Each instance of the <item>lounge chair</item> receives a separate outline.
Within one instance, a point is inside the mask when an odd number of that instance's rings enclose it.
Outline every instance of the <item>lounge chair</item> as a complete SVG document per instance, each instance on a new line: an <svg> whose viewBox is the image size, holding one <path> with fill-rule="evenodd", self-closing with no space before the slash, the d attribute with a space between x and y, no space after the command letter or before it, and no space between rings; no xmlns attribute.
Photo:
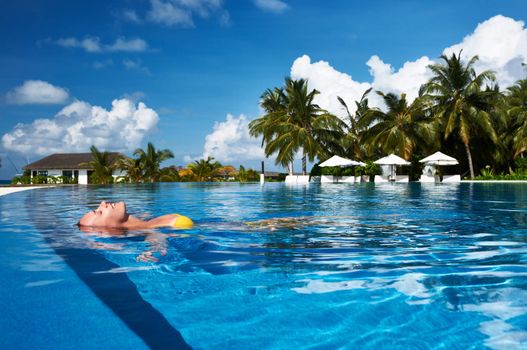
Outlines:
<svg viewBox="0 0 527 350"><path fill-rule="evenodd" d="M375 175L374 182L376 183L380 183L389 182L389 178L387 177L386 177L379 175Z"/></svg>
<svg viewBox="0 0 527 350"><path fill-rule="evenodd" d="M460 182L461 180L461 176L459 175L445 175L443 176L443 180L442 182L452 183L453 182Z"/></svg>
<svg viewBox="0 0 527 350"><path fill-rule="evenodd" d="M407 175L397 175L395 179L395 182L409 182L409 176Z"/></svg>

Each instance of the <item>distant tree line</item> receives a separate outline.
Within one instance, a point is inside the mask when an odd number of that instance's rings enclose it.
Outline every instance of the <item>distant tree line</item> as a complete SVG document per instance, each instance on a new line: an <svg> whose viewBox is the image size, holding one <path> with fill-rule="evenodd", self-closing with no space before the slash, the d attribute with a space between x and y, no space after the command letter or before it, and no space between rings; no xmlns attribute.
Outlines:
<svg viewBox="0 0 527 350"><path fill-rule="evenodd" d="M152 143L148 143L146 150L139 148L135 150L133 158L125 157L121 157L112 163L109 162L108 152L100 152L95 146L91 146L92 160L89 164L93 171L91 177L91 183L107 184L115 181L133 183L174 182L202 182L225 181L237 181L241 182L256 181L259 179L259 174L254 169L245 169L242 165L237 169L229 165L225 166L218 162L212 157L197 160L189 164L185 167L170 166L166 167L161 167L161 163L174 157L173 153L169 149L157 150ZM123 176L117 177L115 180L112 174L114 170L119 170L123 172Z"/></svg>
<svg viewBox="0 0 527 350"><path fill-rule="evenodd" d="M211 158L197 160L184 167L178 167L174 166L162 167L160 163L175 157L169 149L157 150L152 143L148 143L146 150L139 148L135 150L132 158L124 156L111 160L109 152L103 152L93 145L90 149L92 160L84 165L90 166L90 183L97 184L110 184L115 182L136 183L171 182L198 182L231 181L247 182L259 180L259 173L252 169L245 169L241 164L238 170L230 165L225 166ZM14 177L12 182L26 184L61 183L66 184L77 183L77 179L61 176L35 176L32 180L28 169L23 176ZM113 174L115 170L123 172L122 176L114 177Z"/></svg>
<svg viewBox="0 0 527 350"><path fill-rule="evenodd" d="M492 71L476 72L475 67L478 57L463 62L460 54L442 55L441 61L428 67L432 73L432 78L421 86L418 97L411 102L404 93L400 95L375 90L384 102L386 109L370 107L368 98L372 89L367 90L359 101L355 101L354 113L340 96L338 100L346 117L342 119L321 108L313 102L318 90L308 90L307 80L286 78L284 86L266 90L261 96L260 105L266 113L249 123L251 136L260 137L267 157L276 156L276 164L290 168L296 154L302 153L302 172L306 174L306 161L326 160L334 154L368 163L392 152L419 166L418 160L439 150L458 159L462 170L467 177L473 178L477 175L527 173L527 163L524 158L527 150L527 79L520 80L505 90L500 90Z"/></svg>

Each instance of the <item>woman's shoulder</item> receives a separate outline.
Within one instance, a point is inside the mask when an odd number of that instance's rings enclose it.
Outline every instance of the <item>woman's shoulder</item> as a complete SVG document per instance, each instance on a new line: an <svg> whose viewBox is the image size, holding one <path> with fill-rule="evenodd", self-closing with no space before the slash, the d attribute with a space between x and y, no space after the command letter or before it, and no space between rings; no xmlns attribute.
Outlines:
<svg viewBox="0 0 527 350"><path fill-rule="evenodd" d="M165 227L172 226L177 216L177 214L165 214L167 215L160 216L153 219L149 221L149 225L153 228L158 227Z"/></svg>

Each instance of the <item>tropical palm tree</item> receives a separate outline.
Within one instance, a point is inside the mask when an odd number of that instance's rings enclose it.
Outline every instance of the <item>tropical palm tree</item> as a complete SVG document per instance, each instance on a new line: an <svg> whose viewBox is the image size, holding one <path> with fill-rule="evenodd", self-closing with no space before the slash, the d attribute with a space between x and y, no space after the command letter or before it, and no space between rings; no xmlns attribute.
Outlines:
<svg viewBox="0 0 527 350"><path fill-rule="evenodd" d="M239 170L237 174L237 178L239 182L243 182L254 181L258 180L259 176L259 175L257 171L253 169L245 169L245 167L241 165L240 164L239 169Z"/></svg>
<svg viewBox="0 0 527 350"><path fill-rule="evenodd" d="M203 159L197 160L187 165L187 168L191 170L195 174L197 181L203 182L204 181L213 181L213 178L218 174L218 170L223 166L219 162L215 162L213 157L208 156L207 159Z"/></svg>
<svg viewBox="0 0 527 350"><path fill-rule="evenodd" d="M160 170L159 182L175 182L180 180L178 169L174 166L168 166L170 167L165 167L161 169Z"/></svg>
<svg viewBox="0 0 527 350"><path fill-rule="evenodd" d="M108 184L113 182L112 172L115 168L111 162L109 152L100 152L93 144L90 148L92 159L90 162L85 163L85 165L89 165L93 170L91 175L91 179L94 183L103 184Z"/></svg>
<svg viewBox="0 0 527 350"><path fill-rule="evenodd" d="M362 133L365 131L361 121L371 113L372 109L369 107L367 95L371 92L372 88L368 88L364 93L359 101L355 101L356 109L354 114L351 113L345 101L339 95L337 98L339 102L346 112L347 115L345 120L346 126L344 130L344 135L342 139L342 150L339 155L357 160L363 160L366 156L366 151L361 140Z"/></svg>
<svg viewBox="0 0 527 350"><path fill-rule="evenodd" d="M276 163L285 167L292 163L297 152L302 151L302 171L305 176L307 172L307 159L314 161L315 157L324 156L338 148L338 143L342 135L343 122L337 117L322 109L312 101L319 92L315 90L308 92L308 85L305 79L294 80L286 77L284 89L267 90L263 95L260 103L266 114L252 121L249 125L251 135L256 137L263 136L262 142L265 146L265 153L267 157L276 153Z"/></svg>
<svg viewBox="0 0 527 350"><path fill-rule="evenodd" d="M508 88L506 93L507 113L510 119L514 152L514 157L521 155L527 151L527 79L517 81L516 84Z"/></svg>
<svg viewBox="0 0 527 350"><path fill-rule="evenodd" d="M156 150L152 143L149 142L146 151L140 148L139 148L134 151L134 155L138 156L140 160L141 166L143 170L143 174L145 181L154 182L159 181L161 174L161 169L160 164L164 161L174 157L173 153L169 149L160 150Z"/></svg>
<svg viewBox="0 0 527 350"><path fill-rule="evenodd" d="M435 138L434 131L434 125L424 111L423 100L417 98L411 103L408 102L404 93L399 96L392 93L384 93L377 90L377 94L381 96L386 106L386 111L375 109L370 110L368 114L363 117L358 124L362 129L366 129L363 134L361 140L371 149L379 149L386 153L395 153L408 160L418 146L425 146L431 144Z"/></svg>
<svg viewBox="0 0 527 350"><path fill-rule="evenodd" d="M434 75L421 89L434 102L434 112L441 124L441 129L445 139L455 132L465 149L471 178L474 178L474 168L470 146L472 138L477 136L489 138L493 142L498 141L488 112L492 106L489 102L489 97L492 93L492 89L482 90L483 85L495 81L494 73L489 70L476 74L474 66L479 56L474 56L466 63L461 61L461 51L457 56L454 52L450 57L444 54L440 57L443 61L429 66Z"/></svg>
<svg viewBox="0 0 527 350"><path fill-rule="evenodd" d="M115 163L115 167L120 170L126 172L126 181L134 183L142 182L144 178L143 173L143 169L141 163L141 158L136 158L122 157L117 159Z"/></svg>
<svg viewBox="0 0 527 350"><path fill-rule="evenodd" d="M260 106L264 109L265 114L249 123L250 134L255 137L262 136L262 148L275 138L275 130L273 126L280 122L287 110L287 97L284 92L284 88L275 88L273 89L268 89L260 96ZM293 174L293 166L292 161L284 165L288 168L290 176ZM271 155L266 152L266 158Z"/></svg>

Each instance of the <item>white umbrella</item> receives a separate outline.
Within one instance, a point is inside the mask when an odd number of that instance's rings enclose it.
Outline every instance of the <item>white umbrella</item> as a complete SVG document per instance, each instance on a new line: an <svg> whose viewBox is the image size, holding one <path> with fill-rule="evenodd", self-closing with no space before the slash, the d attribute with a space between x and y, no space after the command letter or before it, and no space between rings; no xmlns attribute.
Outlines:
<svg viewBox="0 0 527 350"><path fill-rule="evenodd" d="M349 166L361 165L361 166L365 165L365 163L359 162L345 158L335 155L325 161L320 164L319 163L319 167L329 167L338 166L342 167Z"/></svg>
<svg viewBox="0 0 527 350"><path fill-rule="evenodd" d="M410 165L411 163L407 161L400 157L393 154L390 154L390 155L377 160L377 161L373 162L380 165L389 165L390 167L390 177L392 181L394 181L396 176L394 166L399 165Z"/></svg>
<svg viewBox="0 0 527 350"><path fill-rule="evenodd" d="M428 165L456 165L460 163L454 158L444 154L439 151L427 157L420 160L420 162L424 163Z"/></svg>
<svg viewBox="0 0 527 350"><path fill-rule="evenodd" d="M374 162L375 163L381 165L410 165L411 163L398 156L391 154L391 155L381 158Z"/></svg>

